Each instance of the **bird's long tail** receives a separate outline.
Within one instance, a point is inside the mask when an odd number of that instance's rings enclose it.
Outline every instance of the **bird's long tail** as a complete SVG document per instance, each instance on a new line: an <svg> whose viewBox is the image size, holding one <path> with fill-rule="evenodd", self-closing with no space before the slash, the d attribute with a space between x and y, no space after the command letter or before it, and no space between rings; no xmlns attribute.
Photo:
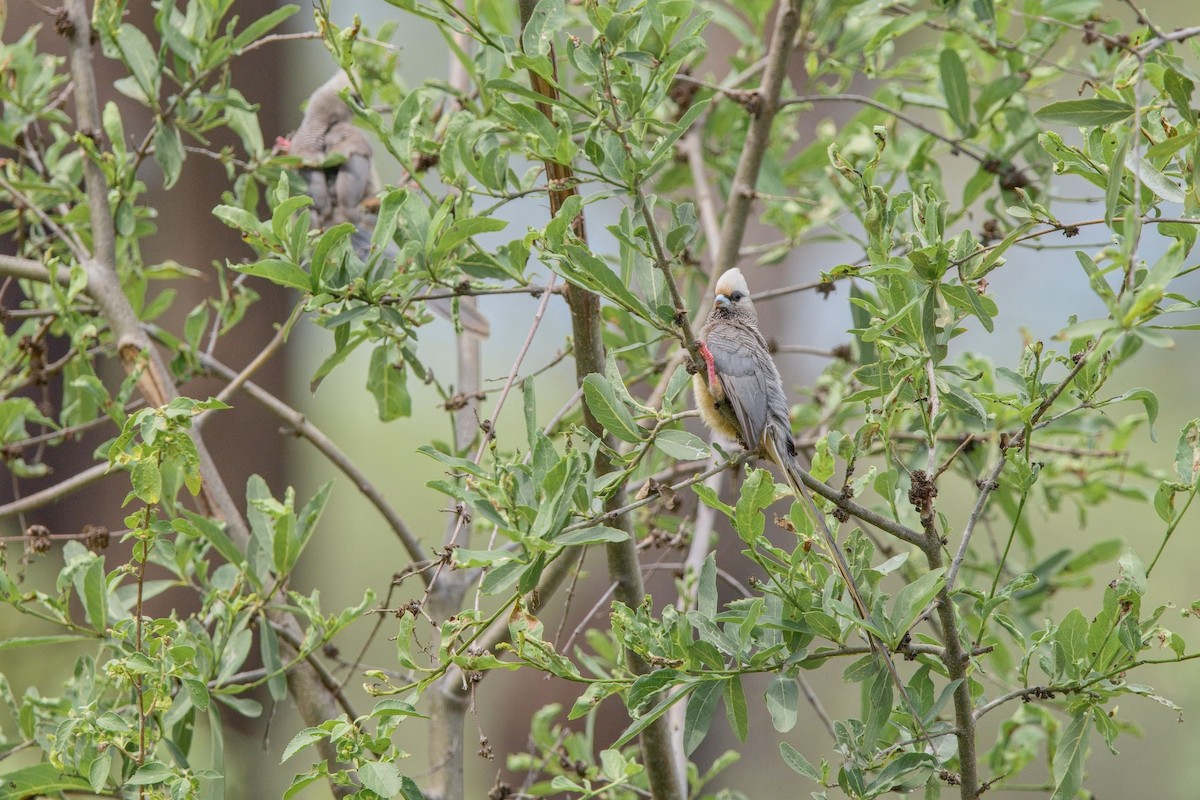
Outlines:
<svg viewBox="0 0 1200 800"><path fill-rule="evenodd" d="M808 490L804 485L801 471L788 433L772 428L766 437L771 459L778 465L797 500L805 506L806 512L813 516L815 525L821 532L829 553L858 612L864 621L870 622L870 612L854 579L850 568L827 523L824 515L817 507Z"/></svg>
<svg viewBox="0 0 1200 800"><path fill-rule="evenodd" d="M804 484L804 473L798 462L789 432L780 430L775 426L769 426L765 437L769 456L779 467L795 497L813 517L816 526L821 532L827 548L860 617L871 627L875 627L870 611L853 577L850 567L837 543L824 515L816 505L809 491ZM868 627L864 632L872 649L881 656L899 693L903 699L922 735L932 749L933 744L919 712L910 697L892 658L887 645L876 637Z"/></svg>

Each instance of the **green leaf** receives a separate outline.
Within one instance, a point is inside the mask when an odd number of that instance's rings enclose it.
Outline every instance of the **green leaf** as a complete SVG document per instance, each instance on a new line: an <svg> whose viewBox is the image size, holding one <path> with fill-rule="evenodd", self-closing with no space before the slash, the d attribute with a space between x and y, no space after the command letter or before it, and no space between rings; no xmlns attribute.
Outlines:
<svg viewBox="0 0 1200 800"><path fill-rule="evenodd" d="M394 363L391 346L386 343L380 345L373 351L370 361L366 388L374 395L380 421L386 422L412 415L412 405L406 382L406 372L403 363Z"/></svg>
<svg viewBox="0 0 1200 800"><path fill-rule="evenodd" d="M303 749L314 744L319 741L328 737L329 733L322 728L310 727L301 731L294 736L285 749L281 759L280 763L287 761L291 756Z"/></svg>
<svg viewBox="0 0 1200 800"><path fill-rule="evenodd" d="M56 795L60 792L74 791L85 792L90 788L89 782L79 777L65 776L50 763L43 763L32 766L18 769L0 775L0 797L14 799L38 797L45 795Z"/></svg>
<svg viewBox="0 0 1200 800"><path fill-rule="evenodd" d="M485 217L472 217L464 219L458 219L448 226L438 239L435 247L430 256L431 261L436 261L446 256L461 244L475 235L503 230L508 224L505 220Z"/></svg>
<svg viewBox="0 0 1200 800"><path fill-rule="evenodd" d="M264 668L271 674L268 680L268 686L272 699L278 703L283 701L287 695L287 678L284 672L277 635L267 619L263 616L259 625L260 643L260 654Z"/></svg>
<svg viewBox="0 0 1200 800"><path fill-rule="evenodd" d="M160 122L156 127L154 138L154 155L164 174L164 189L171 189L180 176L185 153L179 132L175 127Z"/></svg>
<svg viewBox="0 0 1200 800"><path fill-rule="evenodd" d="M779 750L784 762L794 771L818 783L822 782L822 777L815 767L791 745L786 742L781 742Z"/></svg>
<svg viewBox="0 0 1200 800"><path fill-rule="evenodd" d="M736 531L742 540L749 543L761 537L765 529L765 519L762 510L771 504L774 498L774 481L769 472L761 469L753 469L743 482L739 498L734 511L734 520Z"/></svg>
<svg viewBox="0 0 1200 800"><path fill-rule="evenodd" d="M1175 469L1180 482L1188 486L1194 486L1200 473L1200 417L1189 421L1181 429L1181 433L1177 443L1175 458Z"/></svg>
<svg viewBox="0 0 1200 800"><path fill-rule="evenodd" d="M522 49L526 55L548 55L553 43L553 35L565 26L564 0L539 0L522 32Z"/></svg>
<svg viewBox="0 0 1200 800"><path fill-rule="evenodd" d="M0 640L0 651L28 647L41 647L47 645L76 642L92 641L92 637L64 634L57 635L12 637Z"/></svg>
<svg viewBox="0 0 1200 800"><path fill-rule="evenodd" d="M1112 403L1133 400L1142 402L1146 413L1152 441L1157 441L1157 434L1155 426L1159 411L1159 400L1154 392L1146 388L1134 388L1114 398L1107 402Z"/></svg>
<svg viewBox="0 0 1200 800"><path fill-rule="evenodd" d="M419 787L413 779L407 776L402 776L400 792L402 800L427 800Z"/></svg>
<svg viewBox="0 0 1200 800"><path fill-rule="evenodd" d="M740 741L744 743L748 735L748 710L740 675L734 675L725 680L724 685L723 696L728 722Z"/></svg>
<svg viewBox="0 0 1200 800"><path fill-rule="evenodd" d="M574 546L587 544L624 542L630 539L630 534L626 531L601 525L597 525L566 533L554 539L555 544L566 546Z"/></svg>
<svg viewBox="0 0 1200 800"><path fill-rule="evenodd" d="M83 577L84 601L88 619L96 631L102 634L107 630L107 588L106 584L103 558L97 556L91 562L86 569Z"/></svg>
<svg viewBox="0 0 1200 800"><path fill-rule="evenodd" d="M126 781L126 785L132 785L137 786L159 784L175 775L168 766L158 761L152 761L144 764Z"/></svg>
<svg viewBox="0 0 1200 800"><path fill-rule="evenodd" d="M1127 103L1101 98L1059 101L1048 104L1036 112L1035 116L1044 121L1086 127L1106 125L1126 120L1134 114L1134 108Z"/></svg>
<svg viewBox="0 0 1200 800"><path fill-rule="evenodd" d="M690 755L703 742L711 725L711 721L718 701L720 697L723 681L715 680L708 680L700 683L694 690L688 700L685 717L683 741L686 755Z"/></svg>
<svg viewBox="0 0 1200 800"><path fill-rule="evenodd" d="M1185 120L1194 126L1197 122L1197 114L1191 103L1191 97L1194 91L1194 83L1189 79L1173 69L1168 68L1165 72L1163 78L1164 88L1176 109Z"/></svg>
<svg viewBox="0 0 1200 800"><path fill-rule="evenodd" d="M696 607L698 612L707 619L714 619L716 615L718 599L716 579L715 552L710 552L706 557L702 565L696 587Z"/></svg>
<svg viewBox="0 0 1200 800"><path fill-rule="evenodd" d="M660 717L673 705L686 697L698 684L686 684L662 699L657 705L645 714L634 720L632 724L627 727L613 744L613 748L620 748L634 739L647 727Z"/></svg>
<svg viewBox="0 0 1200 800"><path fill-rule="evenodd" d="M123 23L117 31L115 39L121 54L121 59L129 68L143 94L142 98L147 105L153 106L156 100L159 86L159 65L156 52L145 33L131 23Z"/></svg>
<svg viewBox="0 0 1200 800"><path fill-rule="evenodd" d="M400 792L402 787L402 778L398 768L393 762L365 762L358 770L358 775L364 787L384 798L390 798Z"/></svg>
<svg viewBox="0 0 1200 800"><path fill-rule="evenodd" d="M616 391L603 375L593 372L584 379L584 397L589 410L598 423L602 425L604 429L623 441L630 443L637 443L641 441L642 429L636 424L630 411L619 399Z"/></svg>
<svg viewBox="0 0 1200 800"><path fill-rule="evenodd" d="M708 458L710 454L708 446L698 437L684 430L669 429L658 432L654 441L655 446L671 457L681 460L699 460Z"/></svg>
<svg viewBox="0 0 1200 800"><path fill-rule="evenodd" d="M551 265L568 281L587 290L601 295L644 319L657 319L646 306L613 271L603 260L586 247L575 244L566 244L564 248L566 252L564 257L552 261ZM561 208L557 218L566 218Z"/></svg>
<svg viewBox="0 0 1200 800"><path fill-rule="evenodd" d="M137 498L148 505L157 504L161 498L163 486L162 475L159 465L156 460L148 458L137 461L134 465L130 475L133 492Z"/></svg>
<svg viewBox="0 0 1200 800"><path fill-rule="evenodd" d="M307 292L311 291L311 278L309 274L292 262L280 259L265 259L251 264L231 264L230 266L234 271L253 276L264 278L278 285Z"/></svg>
<svg viewBox="0 0 1200 800"><path fill-rule="evenodd" d="M971 111L969 82L964 64L957 51L946 47L940 54L940 69L943 88L946 98L948 113L955 124L963 134L969 133L971 126L970 115Z"/></svg>
<svg viewBox="0 0 1200 800"><path fill-rule="evenodd" d="M1090 719L1093 709L1089 706L1075 714L1059 739L1054 755L1052 772L1054 781L1054 789L1051 800L1073 800L1082 787L1084 766L1091 726Z"/></svg>
<svg viewBox="0 0 1200 800"><path fill-rule="evenodd" d="M795 726L797 719L799 690L796 679L780 673L776 673L769 684L765 694L767 708L770 714L773 725L777 731L785 733L791 730Z"/></svg>
<svg viewBox="0 0 1200 800"><path fill-rule="evenodd" d="M233 38L231 48L234 53L239 53L244 48L255 41L280 24L299 10L299 5L289 4L272 11L261 17L255 19L242 31Z"/></svg>
<svg viewBox="0 0 1200 800"><path fill-rule="evenodd" d="M106 750L93 760L88 769L88 781L94 793L101 794L111 774L112 762L112 752Z"/></svg>
<svg viewBox="0 0 1200 800"><path fill-rule="evenodd" d="M1055 642L1061 653L1064 669L1063 674L1067 677L1084 677L1089 662L1088 639L1089 625L1081 611L1076 607L1070 611L1060 623L1055 634Z"/></svg>
<svg viewBox="0 0 1200 800"><path fill-rule="evenodd" d="M915 581L906 585L897 593L890 619L896 637L903 637L923 610L944 585L944 567L925 573ZM890 644L894 647L899 645L899 638Z"/></svg>

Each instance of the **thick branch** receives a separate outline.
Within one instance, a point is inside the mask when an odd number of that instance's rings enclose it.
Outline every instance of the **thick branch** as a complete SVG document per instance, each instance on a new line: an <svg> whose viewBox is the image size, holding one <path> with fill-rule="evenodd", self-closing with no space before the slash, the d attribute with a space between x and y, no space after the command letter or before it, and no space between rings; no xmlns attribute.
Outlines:
<svg viewBox="0 0 1200 800"><path fill-rule="evenodd" d="M119 281L116 265L116 233L108 198L109 187L100 166L85 156L83 164L93 251L83 264L88 276L88 292L96 302L113 332L122 362L127 371L139 373L139 387L150 405L161 406L178 397L170 372L142 326ZM76 125L80 134L98 140L102 133L94 72L92 68L91 27L86 0L66 0L70 71L74 86ZM200 465L203 498L210 511L223 519L235 544L243 550L249 543L249 530L221 477L198 431L192 436ZM326 689L314 667L306 661L298 664L290 673L290 688L306 724L316 725L337 715L338 709L333 694ZM287 612L274 612L273 620L302 636L298 622ZM326 742L318 746L333 770L338 768L333 748Z"/></svg>
<svg viewBox="0 0 1200 800"><path fill-rule="evenodd" d="M604 344L601 337L600 302L596 295L572 285L567 291L567 300L571 313L578 384L590 373L603 373L605 362ZM661 717L643 731L640 738L642 754L652 796L657 800L680 800L684 796L675 770L667 721ZM631 607L636 607L643 601L644 587L635 544L632 535L627 541L605 545L610 577L617 586L615 598ZM571 166L548 161L545 165L549 182L551 215L556 214L568 197L576 193ZM529 72L532 89L549 100L557 97L557 89L534 71ZM635 674L647 674L652 667L629 650L626 665ZM535 0L519 0L522 29L528 22L536 5ZM584 408L585 425L598 437L605 437L603 426ZM602 448L596 459L595 469L598 474L606 473L611 466ZM582 240L587 241L583 218L580 214L572 223L573 232ZM609 499L609 507L620 507L624 502L624 492L618 489ZM553 125L553 116L549 103L538 103L539 109ZM622 516L615 523L632 534L632 528L627 517ZM550 63L555 64L554 52L550 52Z"/></svg>
<svg viewBox="0 0 1200 800"><path fill-rule="evenodd" d="M742 152L732 183L720 235L720 248L715 262L714 276L736 266L754 197L754 193L764 156L769 143L771 126L779 107L779 100L795 38L801 19L801 0L781 0L774 32L768 48L762 81L757 92L757 112L751 120Z"/></svg>

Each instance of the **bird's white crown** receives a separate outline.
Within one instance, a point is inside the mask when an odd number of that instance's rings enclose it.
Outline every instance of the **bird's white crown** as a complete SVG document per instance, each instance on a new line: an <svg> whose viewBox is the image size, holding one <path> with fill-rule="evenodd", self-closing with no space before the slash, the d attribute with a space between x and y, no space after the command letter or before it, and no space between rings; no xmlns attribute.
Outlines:
<svg viewBox="0 0 1200 800"><path fill-rule="evenodd" d="M715 289L715 295L721 295L730 296L736 291L740 291L744 296L748 297L750 293L744 276L739 268L731 268L722 274L718 280Z"/></svg>

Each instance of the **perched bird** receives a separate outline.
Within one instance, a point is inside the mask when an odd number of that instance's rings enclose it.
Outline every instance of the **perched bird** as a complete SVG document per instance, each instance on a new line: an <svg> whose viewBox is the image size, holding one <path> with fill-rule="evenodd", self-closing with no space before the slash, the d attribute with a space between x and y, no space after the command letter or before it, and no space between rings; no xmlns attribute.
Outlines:
<svg viewBox="0 0 1200 800"><path fill-rule="evenodd" d="M740 442L746 449L768 458L779 467L797 500L802 502L815 519L836 567L860 617L869 623L871 614L852 575L850 568L822 514L804 487L805 474L797 459L795 446L791 436L787 401L780 375L758 326L757 317L744 276L734 267L721 275L716 286L714 306L699 335L698 348L706 367L693 376L694 395L702 420L714 432ZM926 741L932 742L885 645L866 628L865 634L873 651L879 654Z"/></svg>
<svg viewBox="0 0 1200 800"><path fill-rule="evenodd" d="M353 125L351 110L339 93L352 85L346 73L340 71L313 92L309 99L300 126L289 138L278 137L274 151L300 158L302 165L299 170L307 185L307 192L313 201L312 226L319 229L348 222L356 226L349 239L355 253L364 261L372 256L372 234L377 217L368 209L381 189L372 163L373 151L365 134ZM471 302L459 304L459 318L464 329L482 338L490 334L490 323ZM438 315L451 320L455 317L452 298L430 298L426 303ZM377 257L394 263L399 257L399 249L390 243Z"/></svg>
<svg viewBox="0 0 1200 800"><path fill-rule="evenodd" d="M351 85L345 72L339 72L315 91L310 97L300 126L290 138L281 143L289 154L303 160L301 174L307 182L309 196L313 199L314 227L326 227L343 222L358 222L361 216L363 202L378 193L379 187L372 165L372 149L365 135L353 125L351 111L338 93Z"/></svg>
<svg viewBox="0 0 1200 800"><path fill-rule="evenodd" d="M864 620L871 617L851 574L850 569L823 516L816 508L803 485L802 475L790 429L789 408L780 375L757 324L757 317L744 276L738 268L725 271L716 284L714 307L699 334L699 349L706 368L692 376L694 395L702 420L714 432L740 442L746 449L768 458L780 468L797 499L805 503L813 513L848 592Z"/></svg>

